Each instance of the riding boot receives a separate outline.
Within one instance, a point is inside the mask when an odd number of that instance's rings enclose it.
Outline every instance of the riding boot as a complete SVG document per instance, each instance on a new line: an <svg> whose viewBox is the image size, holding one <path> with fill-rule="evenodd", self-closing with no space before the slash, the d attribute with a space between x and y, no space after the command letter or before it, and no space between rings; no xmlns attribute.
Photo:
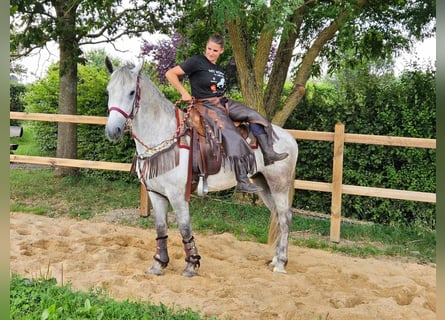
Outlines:
<svg viewBox="0 0 445 320"><path fill-rule="evenodd" d="M276 161L279 161L285 159L288 155L289 154L285 152L283 153L276 153L273 149L273 145L269 142L266 134L261 134L255 137L257 138L257 139L264 157L264 162L265 166L272 164Z"/></svg>
<svg viewBox="0 0 445 320"><path fill-rule="evenodd" d="M247 174L246 169L242 166L240 166L239 171L235 169L236 177L238 183L236 188L236 192L239 193L254 193L262 191L263 189L257 186L250 183Z"/></svg>

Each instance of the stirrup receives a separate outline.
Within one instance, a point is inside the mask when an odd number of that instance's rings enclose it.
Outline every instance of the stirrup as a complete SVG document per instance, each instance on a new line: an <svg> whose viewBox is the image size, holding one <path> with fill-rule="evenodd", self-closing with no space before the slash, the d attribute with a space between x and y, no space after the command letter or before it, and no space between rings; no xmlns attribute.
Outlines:
<svg viewBox="0 0 445 320"><path fill-rule="evenodd" d="M200 174L197 188L197 194L200 196L205 196L208 192L208 186L207 181L204 176L205 175Z"/></svg>

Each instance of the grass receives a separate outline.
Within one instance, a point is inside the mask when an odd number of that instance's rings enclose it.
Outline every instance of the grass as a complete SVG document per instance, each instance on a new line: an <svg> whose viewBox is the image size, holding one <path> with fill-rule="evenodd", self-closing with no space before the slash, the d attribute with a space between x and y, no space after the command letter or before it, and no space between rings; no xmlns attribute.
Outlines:
<svg viewBox="0 0 445 320"><path fill-rule="evenodd" d="M54 175L52 169L34 169L18 168L10 171L10 210L28 212L52 216L67 215L71 217L82 218L90 218L96 214L109 211L118 208L135 208L139 206L139 186L135 185L130 185L124 182L118 181L112 182L91 177L79 176L73 177L67 176L63 177Z"/></svg>
<svg viewBox="0 0 445 320"><path fill-rule="evenodd" d="M330 232L330 221L326 219L317 219L300 215L296 213L293 217L291 227L291 243L303 247L315 248L357 257L385 256L402 258L421 263L436 263L436 232L409 226L389 226L374 224L343 224L341 228L341 242L337 244L331 242L329 238ZM266 244L270 213L264 206L254 207L250 204L241 204L229 199L218 199L192 198L191 206L193 229L205 232L229 232L234 234L241 240L252 240Z"/></svg>
<svg viewBox="0 0 445 320"><path fill-rule="evenodd" d="M10 319L30 320L39 319L43 320L50 319L92 319L96 320L107 319L123 319L127 320L138 319L157 319L178 320L211 319L213 318L202 317L197 313L190 310L172 308L162 304L158 306L149 303L124 301L116 301L108 297L104 291L76 292L72 290L69 284L61 286L58 286L55 279L45 279L45 277L38 279L27 279L13 274L10 281Z"/></svg>
<svg viewBox="0 0 445 320"><path fill-rule="evenodd" d="M18 148L14 152L14 154L19 155L45 156L49 156L47 153L43 152L40 148L35 142L34 134L32 130L28 121L22 121L20 125L23 129L23 133L22 137L10 138L10 143L18 144Z"/></svg>

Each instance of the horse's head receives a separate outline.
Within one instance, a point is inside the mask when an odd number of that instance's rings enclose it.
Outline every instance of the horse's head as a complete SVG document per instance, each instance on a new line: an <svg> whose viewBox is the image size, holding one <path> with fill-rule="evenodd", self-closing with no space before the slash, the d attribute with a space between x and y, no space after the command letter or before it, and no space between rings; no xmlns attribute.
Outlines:
<svg viewBox="0 0 445 320"><path fill-rule="evenodd" d="M107 86L108 96L108 117L105 132L106 137L111 141L116 142L120 140L123 136L127 120L133 117L134 113L135 99L137 99L138 92L137 87L139 73L142 67L142 62L136 66L130 65L125 65L116 69L113 66L111 62L107 57L105 61L108 70L111 74L110 80Z"/></svg>

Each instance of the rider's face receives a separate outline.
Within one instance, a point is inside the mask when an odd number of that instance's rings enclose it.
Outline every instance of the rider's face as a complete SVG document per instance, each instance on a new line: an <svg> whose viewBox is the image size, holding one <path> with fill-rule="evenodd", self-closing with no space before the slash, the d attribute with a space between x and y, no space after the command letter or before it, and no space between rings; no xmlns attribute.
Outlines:
<svg viewBox="0 0 445 320"><path fill-rule="evenodd" d="M205 54L206 58L211 62L215 64L218 59L220 55L224 52L224 48L220 45L214 42L210 41L208 41L206 45Z"/></svg>

